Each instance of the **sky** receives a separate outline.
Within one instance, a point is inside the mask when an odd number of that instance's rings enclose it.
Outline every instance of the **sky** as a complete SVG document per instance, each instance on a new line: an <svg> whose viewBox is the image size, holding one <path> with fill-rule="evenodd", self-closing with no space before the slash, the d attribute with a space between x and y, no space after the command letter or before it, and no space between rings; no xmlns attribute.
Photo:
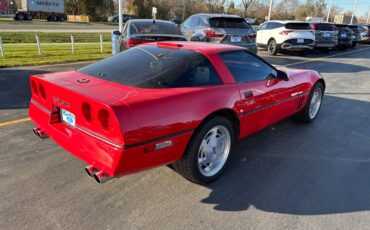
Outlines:
<svg viewBox="0 0 370 230"><path fill-rule="evenodd" d="M367 16L367 13L370 9L370 0L356 0L358 1L355 13L357 14L355 15L359 17L362 16ZM335 5L336 5L342 8L344 12L348 11L352 11L354 6L355 0L332 0L332 4ZM236 5L241 3L241 0L235 0ZM281 1L279 0L273 0L274 4L275 4ZM328 6L330 1L331 0L325 0ZM305 0L300 0L303 2L305 2Z"/></svg>

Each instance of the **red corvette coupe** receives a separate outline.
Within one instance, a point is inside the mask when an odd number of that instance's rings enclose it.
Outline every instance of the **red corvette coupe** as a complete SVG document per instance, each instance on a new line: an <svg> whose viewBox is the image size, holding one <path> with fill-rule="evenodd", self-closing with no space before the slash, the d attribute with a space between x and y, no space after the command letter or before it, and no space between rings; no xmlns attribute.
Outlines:
<svg viewBox="0 0 370 230"><path fill-rule="evenodd" d="M32 95L29 112L30 116L37 126L34 130L35 134L42 138L50 137L68 151L87 163L86 172L98 182L102 183L110 179L162 165L172 164L174 169L188 179L197 183L207 183L217 178L225 167L231 150L235 142L276 122L293 115L298 120L305 122L312 122L319 112L325 88L325 82L317 71L291 69L280 67L275 67L241 47L217 44L190 42L160 42L138 46L116 55L74 71L63 72L31 76L30 80Z"/></svg>

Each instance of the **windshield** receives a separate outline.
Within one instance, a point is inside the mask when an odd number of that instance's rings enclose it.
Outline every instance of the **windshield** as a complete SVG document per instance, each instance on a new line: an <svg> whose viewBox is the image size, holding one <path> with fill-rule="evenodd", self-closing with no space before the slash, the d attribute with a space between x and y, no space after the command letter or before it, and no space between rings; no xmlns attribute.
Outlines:
<svg viewBox="0 0 370 230"><path fill-rule="evenodd" d="M130 34L160 34L167 35L165 34L178 35L182 35L181 31L179 29L175 24L171 23L156 21L153 23L152 19L147 21L143 21L131 22L130 27Z"/></svg>
<svg viewBox="0 0 370 230"><path fill-rule="evenodd" d="M87 66L78 70L79 72L124 85L126 85L143 88L172 88L198 86L216 85L221 84L221 80L213 66L207 58L201 54L197 52L189 50L178 50L159 48L155 46L138 46L103 60Z"/></svg>

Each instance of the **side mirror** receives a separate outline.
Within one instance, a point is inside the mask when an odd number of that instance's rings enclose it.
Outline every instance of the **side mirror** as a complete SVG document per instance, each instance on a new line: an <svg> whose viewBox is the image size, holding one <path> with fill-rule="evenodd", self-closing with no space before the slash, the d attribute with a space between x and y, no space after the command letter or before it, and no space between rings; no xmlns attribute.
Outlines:
<svg viewBox="0 0 370 230"><path fill-rule="evenodd" d="M277 70L277 78L281 80L288 81L289 79L289 77L286 72L279 70Z"/></svg>

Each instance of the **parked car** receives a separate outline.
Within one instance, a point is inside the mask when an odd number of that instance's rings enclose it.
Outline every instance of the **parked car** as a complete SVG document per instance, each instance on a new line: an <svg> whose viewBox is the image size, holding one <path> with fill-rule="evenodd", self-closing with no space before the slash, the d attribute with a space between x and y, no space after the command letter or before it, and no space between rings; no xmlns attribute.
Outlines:
<svg viewBox="0 0 370 230"><path fill-rule="evenodd" d="M337 48L344 50L350 47L352 47L352 37L353 31L349 28L347 24L335 24L338 30L338 41Z"/></svg>
<svg viewBox="0 0 370 230"><path fill-rule="evenodd" d="M370 42L370 25L362 25L360 26L361 38L361 42Z"/></svg>
<svg viewBox="0 0 370 230"><path fill-rule="evenodd" d="M321 22L319 23L311 23L311 25L315 32L315 48L323 51L326 52L332 49L337 46L338 40L338 33L337 29L335 25L331 23L327 23Z"/></svg>
<svg viewBox="0 0 370 230"><path fill-rule="evenodd" d="M353 48L357 46L357 44L361 42L361 34L360 30L359 25L349 25L348 27L352 30L353 34L352 32L352 45L351 47Z"/></svg>
<svg viewBox="0 0 370 230"><path fill-rule="evenodd" d="M108 22L113 22L118 23L119 21L119 14L115 14L117 15L114 15L108 18ZM122 14L122 19L125 24L128 20L133 19L133 16L128 14Z"/></svg>
<svg viewBox="0 0 370 230"><path fill-rule="evenodd" d="M312 121L318 116L326 84L318 72L311 70L290 69L285 67L276 67L242 47L220 44L192 42L172 42L146 43L74 71L34 75L30 77L32 96L29 109L29 115L36 125L33 131L38 136L42 138L50 137L69 152L87 163L86 172L100 184L112 178L141 171L158 166L172 164L175 170L191 181L202 184L215 180L224 169L235 142L285 118L294 115L296 120L308 123Z"/></svg>
<svg viewBox="0 0 370 230"><path fill-rule="evenodd" d="M144 43L159 41L186 41L179 28L173 23L169 21L158 20L146 19L134 19L127 21L124 27L123 31L118 40L120 51Z"/></svg>
<svg viewBox="0 0 370 230"><path fill-rule="evenodd" d="M184 21L184 22L181 26L181 30L187 40L192 41L199 41L215 43L230 44L244 47L257 54L257 48L255 40L256 38L256 33L254 29L242 18L238 16L233 15L217 14L206 14L202 13L193 15Z"/></svg>
<svg viewBox="0 0 370 230"><path fill-rule="evenodd" d="M314 48L315 44L315 35L314 31L309 23L296 21L267 21L259 26L257 29L257 45L263 48L267 48L268 54L275 55L280 52L285 51L297 51L305 55Z"/></svg>

